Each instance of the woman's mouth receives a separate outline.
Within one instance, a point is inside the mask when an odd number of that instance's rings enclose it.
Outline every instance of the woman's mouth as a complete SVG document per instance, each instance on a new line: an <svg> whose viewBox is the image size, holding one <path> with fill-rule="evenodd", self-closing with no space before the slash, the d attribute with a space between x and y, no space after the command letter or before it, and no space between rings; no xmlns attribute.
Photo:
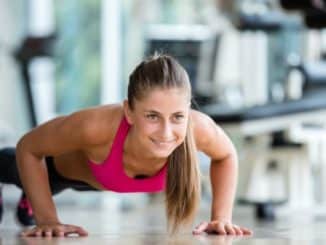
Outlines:
<svg viewBox="0 0 326 245"><path fill-rule="evenodd" d="M171 145L175 140L174 139L170 140L156 140L151 138L151 141L156 145L160 147L167 147Z"/></svg>

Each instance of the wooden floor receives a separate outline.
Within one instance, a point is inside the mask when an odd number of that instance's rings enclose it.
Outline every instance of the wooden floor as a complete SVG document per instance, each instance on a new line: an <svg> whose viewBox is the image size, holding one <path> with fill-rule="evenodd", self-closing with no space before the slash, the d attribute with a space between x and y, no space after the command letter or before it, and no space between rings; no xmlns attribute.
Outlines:
<svg viewBox="0 0 326 245"><path fill-rule="evenodd" d="M57 238L22 238L18 236L21 229L14 221L14 210L13 205L5 204L5 214L0 227L0 244L26 244L30 245L47 244L212 244L216 245L247 244L263 244L267 245L272 244L326 244L326 217L313 217L305 215L292 215L288 217L283 217L278 219L274 222L259 222L254 219L251 212L248 208L236 207L234 221L237 224L249 227L254 230L254 235L250 237L237 237L210 235L205 234L195 236L191 234L191 227L182 231L182 232L174 237L168 235L165 228L164 207L156 202L156 204L148 205L127 211L122 212L116 208L104 209L98 206L59 205L58 210L63 223L68 223L82 226L89 232L89 236L84 238L75 237ZM201 210L197 218L196 223L209 217L209 210L208 205L202 205Z"/></svg>

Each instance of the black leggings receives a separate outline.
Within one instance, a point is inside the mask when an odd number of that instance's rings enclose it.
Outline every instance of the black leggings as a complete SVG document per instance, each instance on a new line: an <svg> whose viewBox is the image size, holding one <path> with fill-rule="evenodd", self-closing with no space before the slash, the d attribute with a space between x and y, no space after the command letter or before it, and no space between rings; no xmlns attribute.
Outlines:
<svg viewBox="0 0 326 245"><path fill-rule="evenodd" d="M84 182L80 181L73 180L66 178L59 174L55 168L53 161L53 157L49 156L45 158L48 174L51 192L54 195L64 190L69 188L80 191L97 191L99 190ZM0 183L11 184L15 185L21 189L23 189L19 176L17 167L16 162L16 149L12 147L0 149Z"/></svg>

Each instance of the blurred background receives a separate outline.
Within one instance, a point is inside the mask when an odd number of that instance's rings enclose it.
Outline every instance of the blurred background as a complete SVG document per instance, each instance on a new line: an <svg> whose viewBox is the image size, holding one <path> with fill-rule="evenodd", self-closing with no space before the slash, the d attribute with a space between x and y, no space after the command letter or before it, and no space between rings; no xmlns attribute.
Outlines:
<svg viewBox="0 0 326 245"><path fill-rule="evenodd" d="M326 128L326 91L326 24L325 1L289 0L93 0L86 1L17 0L0 0L0 147L16 144L17 140L30 129L58 115L67 114L86 107L119 102L125 98L129 74L142 59L155 52L168 53L177 58L189 73L193 89L194 107L208 114L229 134L238 149L240 163L238 191L235 212L246 209L255 218L269 220L299 212L314 215L325 215L326 189ZM160 200L160 196L140 194L132 195L118 195L114 193L80 193L66 191L55 197L58 205L94 206L125 211L142 206L148 202ZM199 153L203 175L203 205L209 205L211 198L208 175L209 159ZM9 205L16 203L20 192L13 186L5 186L4 200Z"/></svg>

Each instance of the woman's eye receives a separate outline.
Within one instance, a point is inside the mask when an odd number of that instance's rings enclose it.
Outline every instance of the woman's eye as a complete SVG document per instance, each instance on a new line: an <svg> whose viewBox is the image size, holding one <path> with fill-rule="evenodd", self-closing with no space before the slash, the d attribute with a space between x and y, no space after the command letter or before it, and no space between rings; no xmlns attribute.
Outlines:
<svg viewBox="0 0 326 245"><path fill-rule="evenodd" d="M184 116L182 115L176 115L175 118L177 121L180 121L184 119Z"/></svg>
<svg viewBox="0 0 326 245"><path fill-rule="evenodd" d="M157 119L157 115L151 114L147 115L146 114L146 118L147 118L151 120L156 120Z"/></svg>

